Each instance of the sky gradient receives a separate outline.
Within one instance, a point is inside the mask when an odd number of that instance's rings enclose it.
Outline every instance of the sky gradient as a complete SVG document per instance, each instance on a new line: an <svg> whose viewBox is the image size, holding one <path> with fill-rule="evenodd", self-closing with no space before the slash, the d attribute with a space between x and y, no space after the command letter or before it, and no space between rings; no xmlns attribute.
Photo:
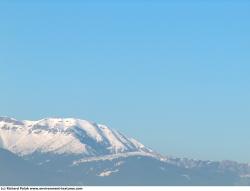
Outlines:
<svg viewBox="0 0 250 191"><path fill-rule="evenodd" d="M48 117L77 117L103 123L128 135L136 138L146 145L163 154L184 157L215 160L229 159L245 162L250 162L249 148L250 144L250 13L250 1L227 1L223 0L217 1L152 1L148 0L122 1L78 1L21 1L0 1L0 80L1 84L0 101L0 115L13 117L19 119L38 119Z"/></svg>

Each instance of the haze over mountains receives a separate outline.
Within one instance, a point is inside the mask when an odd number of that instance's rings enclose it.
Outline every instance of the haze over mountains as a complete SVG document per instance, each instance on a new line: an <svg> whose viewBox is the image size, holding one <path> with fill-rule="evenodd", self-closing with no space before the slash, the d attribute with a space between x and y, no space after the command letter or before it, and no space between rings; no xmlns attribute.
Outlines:
<svg viewBox="0 0 250 191"><path fill-rule="evenodd" d="M250 185L250 165L229 161L224 161L220 162L168 157L160 155L136 140L132 138L127 137L121 133L106 126L79 119L69 118L49 118L36 121L30 121L26 120L22 121L7 117L0 117L0 184L3 185Z"/></svg>

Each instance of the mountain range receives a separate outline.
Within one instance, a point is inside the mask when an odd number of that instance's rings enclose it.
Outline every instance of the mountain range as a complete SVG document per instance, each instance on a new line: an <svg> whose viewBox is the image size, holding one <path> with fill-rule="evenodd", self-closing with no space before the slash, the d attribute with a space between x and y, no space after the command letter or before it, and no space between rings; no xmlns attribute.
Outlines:
<svg viewBox="0 0 250 191"><path fill-rule="evenodd" d="M132 186L136 185L143 186L192 186L209 185L213 186L218 185L250 185L250 164L239 163L232 161L206 161L183 158L179 158L164 156L145 146L140 142L104 125L99 124L84 120L72 118L50 118L42 119L37 121L23 120L22 121L7 117L0 117L0 185L77 185L81 186L90 185L107 185Z"/></svg>

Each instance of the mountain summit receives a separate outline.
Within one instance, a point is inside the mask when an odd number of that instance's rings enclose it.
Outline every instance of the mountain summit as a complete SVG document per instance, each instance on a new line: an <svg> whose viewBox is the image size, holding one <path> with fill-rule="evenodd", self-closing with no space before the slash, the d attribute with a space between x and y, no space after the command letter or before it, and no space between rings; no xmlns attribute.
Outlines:
<svg viewBox="0 0 250 191"><path fill-rule="evenodd" d="M29 155L36 152L62 154L70 154L81 155L90 157L123 153L134 152L141 152L152 153L151 149L147 148L142 144L132 138L128 138L119 132L104 125L94 123L84 120L72 118L48 118L35 121L27 121L29 120L19 121L12 118L4 117L0 117L0 145L1 147L19 155Z"/></svg>

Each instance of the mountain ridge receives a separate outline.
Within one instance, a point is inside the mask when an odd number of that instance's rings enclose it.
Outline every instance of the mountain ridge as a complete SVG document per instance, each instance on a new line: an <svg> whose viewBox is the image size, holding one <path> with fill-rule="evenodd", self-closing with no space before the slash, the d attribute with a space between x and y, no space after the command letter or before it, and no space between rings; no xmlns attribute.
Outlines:
<svg viewBox="0 0 250 191"><path fill-rule="evenodd" d="M44 169L47 174L55 174L62 178L56 179L50 176L47 184L78 185L178 185L250 185L250 164L246 163L240 163L226 160L222 161L200 160L195 159L179 158L162 155L145 146L140 142L104 125L99 124L80 119L70 118L47 118L36 121L25 120L21 121L7 117L0 117L0 149L4 149L16 155L21 159L31 164L39 169ZM9 162L0 158L3 166ZM4 175L0 172L0 177ZM36 180L34 184L40 181Z"/></svg>
<svg viewBox="0 0 250 191"><path fill-rule="evenodd" d="M44 152L54 152L60 154L82 154L88 156L96 156L106 154L111 154L140 151L145 152L153 152L152 150L146 147L135 139L126 137L118 131L111 129L104 125L95 123L80 119L70 118L47 118L36 121L25 120L19 121L13 118L0 117L0 140L2 147L20 155L27 155L37 151Z"/></svg>

